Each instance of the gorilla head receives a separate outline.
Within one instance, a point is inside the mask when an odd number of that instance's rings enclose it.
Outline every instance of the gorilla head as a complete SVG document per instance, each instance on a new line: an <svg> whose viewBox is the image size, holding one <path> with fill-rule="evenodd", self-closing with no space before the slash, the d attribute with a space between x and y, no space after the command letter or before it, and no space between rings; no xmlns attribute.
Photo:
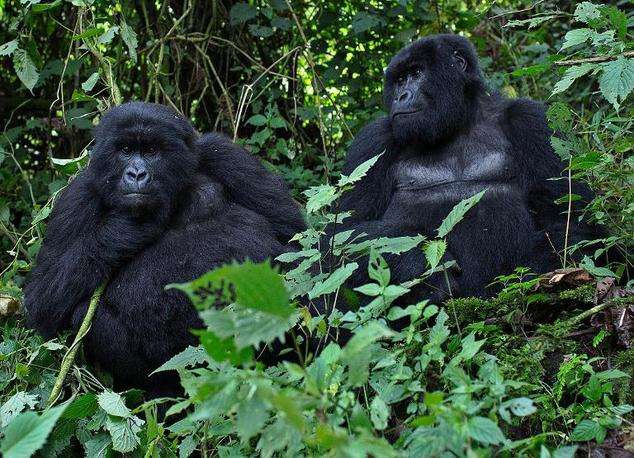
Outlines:
<svg viewBox="0 0 634 458"><path fill-rule="evenodd" d="M478 97L484 88L475 50L469 41L462 37L454 35L434 35L420 40L401 50L391 61L387 69L384 91L384 104L389 113L394 139L401 144L414 144L433 145L449 138L470 123L477 109Z"/></svg>
<svg viewBox="0 0 634 458"><path fill-rule="evenodd" d="M95 190L107 207L137 217L149 216L160 217L168 214L183 191L188 187L198 165L198 157L193 147L197 134L189 122L174 111L163 105L133 102L115 107L106 114L96 130L95 141L89 169L93 172Z"/></svg>

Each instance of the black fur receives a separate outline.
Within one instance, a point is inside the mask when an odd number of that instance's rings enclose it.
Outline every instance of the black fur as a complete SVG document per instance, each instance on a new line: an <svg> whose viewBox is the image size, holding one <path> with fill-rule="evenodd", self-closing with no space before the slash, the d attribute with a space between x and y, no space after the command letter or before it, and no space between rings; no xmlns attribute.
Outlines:
<svg viewBox="0 0 634 458"><path fill-rule="evenodd" d="M66 328L77 329L84 316L89 298L100 283L109 277L109 283L98 307L91 329L84 342L88 355L112 373L118 385L144 387L156 394L172 391L174 380L164 374L147 378L149 373L195 340L189 331L202 325L198 315L184 294L175 290L163 290L166 284L192 280L219 265L235 260L261 261L279 255L293 234L304 229L303 218L281 179L265 170L258 160L220 134L198 135L187 121L165 106L142 103L128 103L115 108L105 115L98 128L90 164L67 187L56 202L48 224L46 238L25 291L25 303L29 324L47 338ZM146 194L127 194L131 185L121 178L132 162L131 156L150 176L149 183L137 187Z"/></svg>
<svg viewBox="0 0 634 458"><path fill-rule="evenodd" d="M525 266L541 273L561 266L557 251L563 249L566 224L566 207L553 202L568 193L568 180L549 180L565 175L563 165L550 146L551 131L547 125L543 105L527 99L511 100L486 91L474 49L466 39L452 35L437 35L422 39L399 52L392 60L386 72L384 99L388 115L363 128L354 141L348 153L344 173L348 174L363 162L381 153L380 159L356 188L342 197L341 210L354 212L341 229L355 228L374 237L422 234L433 238L442 220L459 201L488 187L482 200L450 234L447 258L456 260L461 271L452 271L449 276L452 295L488 296L495 291L487 286L496 276L509 273L517 266ZM427 269L423 251L417 249L389 260L395 283L417 277ZM597 228L580 222L576 213L571 220L569 244L601 236ZM419 301L425 293L435 299L444 299L450 290L443 275L437 275L414 295ZM585 185L573 183L573 192L588 200L593 196ZM361 271L353 280L352 286L368 281ZM584 203L575 203L576 211Z"/></svg>

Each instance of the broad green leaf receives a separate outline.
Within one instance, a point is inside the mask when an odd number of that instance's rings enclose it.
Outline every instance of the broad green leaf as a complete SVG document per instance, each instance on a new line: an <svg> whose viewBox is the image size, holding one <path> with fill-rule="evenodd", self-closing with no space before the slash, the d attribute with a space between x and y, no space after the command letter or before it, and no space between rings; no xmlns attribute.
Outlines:
<svg viewBox="0 0 634 458"><path fill-rule="evenodd" d="M390 413L389 408L385 402L377 395L372 401L370 408L370 416L372 423L376 429L380 431L384 430L387 426Z"/></svg>
<svg viewBox="0 0 634 458"><path fill-rule="evenodd" d="M598 6L590 2L585 1L580 3L576 8L574 14L575 21L576 20L584 23L588 23L597 19L601 18L601 13Z"/></svg>
<svg viewBox="0 0 634 458"><path fill-rule="evenodd" d="M70 404L64 412L62 418L71 419L87 418L95 414L98 408L97 396L92 393L88 393L76 397Z"/></svg>
<svg viewBox="0 0 634 458"><path fill-rule="evenodd" d="M267 119L264 115L260 114L258 114L251 116L247 121L247 123L257 127L262 126L267 124Z"/></svg>
<svg viewBox="0 0 634 458"><path fill-rule="evenodd" d="M126 407L123 398L119 394L114 392L110 390L106 390L97 396L97 400L100 407L108 414L112 416L127 418L131 415L131 411Z"/></svg>
<svg viewBox="0 0 634 458"><path fill-rule="evenodd" d="M366 12L361 11L356 13L353 19L352 24L352 28L355 34L359 34L375 27L381 23L381 20L377 16L370 14Z"/></svg>
<svg viewBox="0 0 634 458"><path fill-rule="evenodd" d="M588 28L572 29L564 35L564 42L560 50L564 50L573 46L585 43L586 41L594 35L594 31Z"/></svg>
<svg viewBox="0 0 634 458"><path fill-rule="evenodd" d="M367 296L377 296L381 294L382 290L381 286L375 283L369 283L353 289L356 291Z"/></svg>
<svg viewBox="0 0 634 458"><path fill-rule="evenodd" d="M429 241L425 246L424 251L426 259L429 265L429 268L433 270L438 266L442 259L446 251L447 247L446 241L441 239Z"/></svg>
<svg viewBox="0 0 634 458"><path fill-rule="evenodd" d="M188 346L186 349L171 358L151 373L153 374L159 372L174 370L179 370L209 361L203 348L199 347Z"/></svg>
<svg viewBox="0 0 634 458"><path fill-rule="evenodd" d="M7 427L4 431L4 437L0 445L0 451L4 458L25 458L31 456L44 445L48 436L53 429L57 421L68 405L68 401L56 407L51 408L45 411L40 415L31 411L20 413Z"/></svg>
<svg viewBox="0 0 634 458"><path fill-rule="evenodd" d="M525 397L521 397L510 400L505 403L510 409L514 415L522 417L531 415L537 411L537 409L534 404L533 400Z"/></svg>
<svg viewBox="0 0 634 458"><path fill-rule="evenodd" d="M288 318L295 312L295 308L289 303L288 293L284 285L283 277L279 273L277 268L272 267L269 261L257 263L248 260L243 263L233 263L219 267L188 283L167 285L167 288L174 288L183 291L187 294L198 309L207 309L223 303L236 303L243 307L256 310L283 318Z"/></svg>
<svg viewBox="0 0 634 458"><path fill-rule="evenodd" d="M570 439L573 441L583 442L592 440L596 438L601 432L602 428L598 423L592 420L585 419L579 422L571 434Z"/></svg>
<svg viewBox="0 0 634 458"><path fill-rule="evenodd" d="M55 0L54 2L48 3L34 4L31 9L34 13L38 13L47 11L57 7L58 6L62 3L62 0Z"/></svg>
<svg viewBox="0 0 634 458"><path fill-rule="evenodd" d="M486 191L486 189L470 197L463 200L457 204L443 221L438 229L437 228L439 238L444 238L464 217L467 212L481 200Z"/></svg>
<svg viewBox="0 0 634 458"><path fill-rule="evenodd" d="M94 436L84 443L85 455L86 457L95 458L112 458L112 451L111 447L112 441L110 435L107 433L101 433Z"/></svg>
<svg viewBox="0 0 634 458"><path fill-rule="evenodd" d="M358 267L358 264L353 262L340 267L331 274L324 280L316 283L308 295L310 299L313 299L320 296L331 293L335 291L342 286Z"/></svg>
<svg viewBox="0 0 634 458"><path fill-rule="evenodd" d="M237 3L230 9L230 21L231 25L235 25L244 23L251 19L255 18L257 14L257 9L247 3Z"/></svg>
<svg viewBox="0 0 634 458"><path fill-rule="evenodd" d="M485 445L497 445L503 443L506 439L497 424L488 418L484 417L474 417L468 420L467 430L469 437Z"/></svg>
<svg viewBox="0 0 634 458"><path fill-rule="evenodd" d="M336 187L326 184L311 187L303 193L309 198L306 204L306 209L307 213L314 213L322 208L327 206L336 200L338 196Z"/></svg>
<svg viewBox="0 0 634 458"><path fill-rule="evenodd" d="M18 48L18 44L17 40L12 40L2 45L0 45L0 56L9 56L13 54Z"/></svg>
<svg viewBox="0 0 634 458"><path fill-rule="evenodd" d="M253 350L249 347L238 349L233 337L221 338L210 330L192 331L199 337L201 344L210 356L217 362L229 361L232 365L237 366L253 360Z"/></svg>
<svg viewBox="0 0 634 458"><path fill-rule="evenodd" d="M81 86L84 91L89 92L93 89L99 78L99 74L98 72L94 72Z"/></svg>
<svg viewBox="0 0 634 458"><path fill-rule="evenodd" d="M599 80L599 85L602 95L613 105L616 110L620 109L620 104L624 102L634 88L634 59L628 59L620 56L619 58L611 62L602 65L602 71Z"/></svg>
<svg viewBox="0 0 634 458"><path fill-rule="evenodd" d="M475 340L475 334L473 332L461 340L461 350L459 354L452 360L452 363L457 362L468 361L472 359L478 352L482 346L486 342L486 338L478 341Z"/></svg>
<svg viewBox="0 0 634 458"><path fill-rule="evenodd" d="M384 153L382 153L376 156L375 156L364 162L355 168L348 176L342 175L337 184L338 187L343 187L354 183L362 179L366 175L369 170L377 161Z"/></svg>
<svg viewBox="0 0 634 458"><path fill-rule="evenodd" d="M565 446L557 449L553 451L552 456L552 458L573 458L576 456L576 452L578 448L578 446Z"/></svg>
<svg viewBox="0 0 634 458"><path fill-rule="evenodd" d="M596 65L588 63L583 64L574 66L568 68L561 79L556 83L552 92L553 95L559 93L566 91L573 83L577 79L583 76L598 67Z"/></svg>
<svg viewBox="0 0 634 458"><path fill-rule="evenodd" d="M140 440L138 436L144 421L135 416L124 418L109 416L106 422L106 428L110 434L112 439L112 446L113 450L123 453L127 453L131 452L140 444Z"/></svg>
<svg viewBox="0 0 634 458"><path fill-rule="evenodd" d="M18 48L13 51L13 56L14 68L18 77L27 89L32 92L32 90L37 82L39 77L39 73L35 65L28 54L22 49Z"/></svg>
<svg viewBox="0 0 634 458"><path fill-rule="evenodd" d="M0 408L0 430L5 427L21 412L26 408L34 409L38 401L38 396L36 395L29 394L23 391L19 391L9 398Z"/></svg>
<svg viewBox="0 0 634 458"><path fill-rule="evenodd" d="M112 26L107 30L97 39L97 43L100 44L108 44L114 39L115 35L119 33L120 29L119 26Z"/></svg>
<svg viewBox="0 0 634 458"><path fill-rule="evenodd" d="M270 415L266 406L262 400L258 397L257 392L251 397L239 404L236 414L236 429L238 434L243 442L247 442L253 436L260 432Z"/></svg>
<svg viewBox="0 0 634 458"><path fill-rule="evenodd" d="M138 42L136 33L124 20L120 24L120 31L121 37L126 45L128 49L131 58L135 63L137 60L137 54Z"/></svg>

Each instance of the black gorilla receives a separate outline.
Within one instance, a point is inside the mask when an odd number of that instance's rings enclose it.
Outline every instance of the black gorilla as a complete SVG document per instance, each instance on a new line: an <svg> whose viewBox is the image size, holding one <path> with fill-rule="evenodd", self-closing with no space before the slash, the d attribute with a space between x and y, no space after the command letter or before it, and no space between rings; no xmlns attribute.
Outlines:
<svg viewBox="0 0 634 458"><path fill-rule="evenodd" d="M566 209L553 202L568 193L568 180L549 180L562 175L563 167L550 145L551 130L547 127L543 105L527 99L510 100L486 90L473 46L464 38L452 35L437 35L422 39L403 49L392 59L386 72L383 102L389 114L363 128L354 141L348 153L344 173L348 174L363 162L379 154L383 154L365 178L341 200L341 210L353 212L353 217L343 225L344 229L354 228L372 237L422 234L433 238L442 220L459 201L487 188L483 198L449 234L447 259L454 259L460 268L449 273L449 288L443 274L436 275L414 295L420 300L420 294L426 294L437 300L445 298L447 294L486 296L494 292L486 286L498 275L510 273L517 266L528 267L539 273L561 265L556 250L563 249L566 227ZM419 248L388 260L396 283L418 277L426 268L424 254ZM569 244L599 236L598 228L578 222L578 214L571 217ZM573 193L591 199L591 191L583 185L573 183ZM360 273L353 280L353 287L368 280Z"/></svg>
<svg viewBox="0 0 634 458"><path fill-rule="evenodd" d="M189 331L202 325L196 312L185 295L177 290L163 290L168 283L189 281L224 263L248 258L256 262L279 255L292 235L304 229L303 218L281 179L268 172L255 158L220 134L198 135L187 121L165 106L142 103L129 103L114 108L105 115L97 130L90 164L69 185L57 200L49 222L46 237L25 292L25 304L29 323L47 338L66 328L77 329L83 318L92 293L104 279L110 279L84 343L88 355L112 373L118 385L146 387L155 395L173 390L173 379L164 375L147 378L149 373L195 340Z"/></svg>

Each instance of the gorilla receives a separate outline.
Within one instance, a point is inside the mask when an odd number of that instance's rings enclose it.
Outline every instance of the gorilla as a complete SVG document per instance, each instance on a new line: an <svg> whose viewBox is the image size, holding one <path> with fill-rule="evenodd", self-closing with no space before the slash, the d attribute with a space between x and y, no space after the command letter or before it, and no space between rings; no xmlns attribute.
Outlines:
<svg viewBox="0 0 634 458"><path fill-rule="evenodd" d="M134 102L115 107L106 114L97 128L90 163L66 188L56 202L49 221L45 239L25 291L25 305L28 323L48 339L63 329L78 329L93 291L107 278L108 283L95 314L90 331L84 340L87 356L112 373L116 386L146 388L152 396L173 393L177 387L174 376L160 373L148 378L148 374L168 359L197 341L189 330L203 326L198 314L183 292L163 289L167 284L189 281L224 263L249 259L256 262L275 257L286 250L285 245L294 234L304 229L303 217L281 179L267 171L254 157L222 135L213 133L199 136L188 121L166 106Z"/></svg>
<svg viewBox="0 0 634 458"><path fill-rule="evenodd" d="M510 273L519 265L544 273L561 265L558 251L563 248L567 224L566 208L555 204L555 200L568 194L568 179L561 179L564 168L550 145L551 134L542 105L527 99L508 99L486 88L474 48L466 38L446 34L426 37L402 49L391 61L385 73L384 104L388 114L365 126L354 140L348 152L343 173L348 174L365 161L382 153L377 162L355 188L342 197L339 209L353 213L337 230L353 229L370 237L417 235L434 237L441 222L458 202L486 189L484 196L448 236L448 249L445 260L455 260L458 267L432 277L409 296L419 300L426 296L438 301L450 295L487 297L496 291L488 286L497 276ZM416 249L389 259L393 281L398 283L418 277L427 269L423 250ZM578 215L572 215L569 228L569 244L601 236L597 227L579 221ZM573 208L577 213L593 195L585 185L573 183L573 193L583 197ZM350 280L356 286L367 282L367 275L361 272Z"/></svg>

